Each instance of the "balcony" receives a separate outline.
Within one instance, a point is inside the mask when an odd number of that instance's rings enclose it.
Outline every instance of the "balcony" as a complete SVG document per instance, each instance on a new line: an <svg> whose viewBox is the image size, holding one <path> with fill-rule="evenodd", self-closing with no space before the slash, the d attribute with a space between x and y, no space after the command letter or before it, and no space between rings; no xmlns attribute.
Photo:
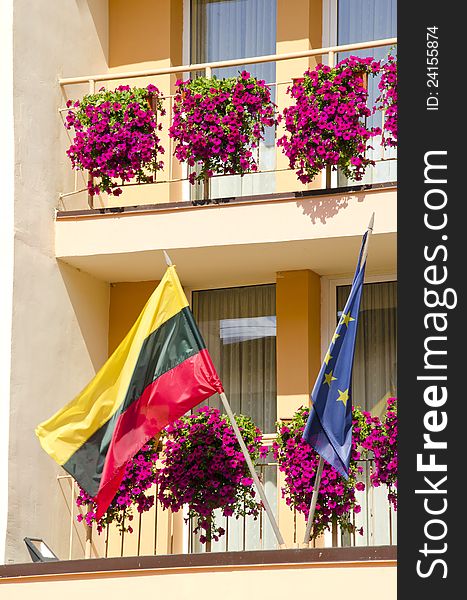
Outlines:
<svg viewBox="0 0 467 600"><path fill-rule="evenodd" d="M382 150L374 157L377 164L369 180L351 186L336 173L324 172L308 185L300 184L275 142L282 132L275 128L272 168L262 154L264 147L258 149L259 172L246 175L240 185L238 176L225 175L214 177L209 190L190 186L187 169L173 158L173 143L167 133L173 110L174 93L164 96L167 112L162 123L165 166L153 183L140 185L126 184L121 197L87 196L87 173L68 174L65 178L68 186L60 195L56 213L55 242L56 257L102 281L113 282L149 281L160 278L165 268L161 250L168 250L186 287L203 288L254 284L273 281L278 271L310 269L319 275L329 276L353 271L362 232L372 212L376 214L368 271L392 272L396 263L396 154ZM104 84L109 90L119 84L146 85L153 82L160 90L173 89L176 78L199 72L209 76L217 69L271 62L276 65L277 81L269 84L280 112L290 101L285 92L293 79L318 62L333 65L348 53L371 55L374 49L393 46L396 38L278 55L128 73L115 72L60 80L64 101L95 90ZM150 512L135 516L133 534L122 534L110 527L101 536L93 535L91 555L111 559L130 557L207 554L183 523L183 515L166 513L157 504ZM382 491L367 487L365 492L359 492L363 510L356 525L364 527L364 536L345 536L335 529L317 544L352 553L347 556L362 556L361 547L390 547L387 556L395 557L394 545L397 537L395 517ZM249 551L266 552L276 547L266 516L262 512L257 522L225 520L226 536L212 548L213 554ZM289 548L300 548L305 526L303 517L291 511L280 497L277 465L271 462L261 465L260 474L270 482L271 503L275 506ZM76 522L76 487L67 475L58 479L63 498L63 511L69 515L68 559L84 558L87 552L84 527ZM371 471L371 461L365 464L365 482ZM239 194L224 196L222 191L239 189ZM62 108L62 118L68 109Z"/></svg>
<svg viewBox="0 0 467 600"><path fill-rule="evenodd" d="M165 510L157 500L149 511L140 514L134 510L131 523L123 523L131 526L134 531L121 533L114 525L108 525L99 536L95 530L89 536L89 529L77 520L78 515L84 515L83 507L77 507L75 502L79 489L70 475L59 475L57 481L63 501L62 510L69 515L68 554L59 558L66 560L85 558L109 558L140 556L157 556L255 551L265 551L277 549L277 542L265 511L261 510L257 519L252 518L216 517L216 522L225 529L225 534L218 541L203 545L192 531L193 527L184 514ZM387 499L386 487L375 488L370 485L370 474L374 470L372 459L358 462L364 469L359 481L365 482L365 490L356 492L357 501L362 508L362 512L353 516L356 532L352 534L342 532L335 525L325 535L310 543L309 547L341 549L344 553L351 548L380 547L395 548L397 541L397 527L396 514ZM278 488L283 482L275 461L261 461L256 468L288 548L303 548L309 546L303 544L306 522L303 515L287 506ZM267 435L262 443L271 444L274 436ZM156 496L158 491L157 486L153 486L147 493Z"/></svg>
<svg viewBox="0 0 467 600"><path fill-rule="evenodd" d="M25 600L44 588L48 599L60 600L64 597L75 599L88 595L95 597L113 596L118 597L150 596L156 588L159 596L181 599L214 600L221 594L225 600L236 600L241 593L247 599L258 593L271 598L287 597L292 590L305 591L313 590L315 594L324 595L331 600L339 600L343 593L352 594L357 588L360 600L373 600L376 588L379 600L391 600L396 597L397 577L395 548L382 547L378 548L352 548L343 553L335 549L312 549L205 554L194 556L189 555L81 560L28 564L8 565L0 567L0 583L8 594L18 600Z"/></svg>
<svg viewBox="0 0 467 600"><path fill-rule="evenodd" d="M372 212L377 213L369 269L391 271L395 264L396 200L396 154L375 143L374 159L376 164L362 182L351 185L338 173L324 170L311 184L301 184L276 143L283 132L281 124L274 129L274 142L267 147L262 143L257 150L258 172L245 175L221 175L213 177L206 191L203 184L189 185L187 168L173 157L173 140L166 134L173 115L173 93L163 97L167 111L162 121L162 143L165 148L164 169L156 173L154 184L124 184L122 196L87 196L87 174L82 171L66 178L71 189L60 194L56 216L56 257L105 281L133 281L154 279L161 275L164 266L161 256L161 249L171 250L187 285L233 285L239 281L246 283L271 280L275 272L290 268L309 268L321 275L353 271L352 256L364 226ZM175 79L199 73L210 76L221 68L233 67L244 68L261 63L275 63L277 81L268 84L279 111L291 103L286 91L293 79L320 61L331 65L352 53L369 57L378 49L394 46L397 40L392 38L364 43L317 49L293 53L124 73L115 72L60 80L64 99L73 98L104 85L110 89L118 84L143 85L154 83L161 91L174 88ZM226 264L232 265L228 274L222 266ZM59 112L63 117L68 109L62 108Z"/></svg>
<svg viewBox="0 0 467 600"><path fill-rule="evenodd" d="M376 49L393 47L397 42L396 37L381 40L282 54L244 58L233 60L123 73L115 72L59 80L64 100L76 99L76 94L95 93L98 85L100 89L109 89L121 84L142 86L153 83L163 92L162 101L166 113L161 120L165 164L163 169L155 174L154 181L143 191L140 184L124 183L124 193L121 199L88 197L87 192L88 175L75 173L72 190L63 191L59 196L58 210L60 214L84 208L86 200L90 209L109 209L125 206L157 205L164 203L177 206L181 202L203 204L211 201L224 202L240 196L262 196L257 191L268 190L268 196L294 192L303 192L309 189L327 190L342 186L343 179L327 170L308 186L300 184L288 165L287 160L277 148L277 140L284 132L283 126L276 127L265 136L269 138L255 150L258 167L257 172L245 175L239 186L239 175L215 175L209 185L200 184L190 191L187 168L174 159L174 143L167 133L173 118L174 93L164 94L164 90L174 89L175 79L203 75L211 78L219 69L222 75L226 69L248 69L251 65L274 64L277 82L266 82L279 113L291 102L286 92L294 79L302 77L305 70L320 63L334 66L337 61L350 55L371 56ZM376 179L374 173L364 181L364 188L376 183L389 183L395 180L396 153L381 148L372 152L372 157L380 171ZM68 108L60 108L59 112L62 117L68 112ZM381 123L374 123L381 126L385 113L380 112ZM225 191L230 192L226 198Z"/></svg>

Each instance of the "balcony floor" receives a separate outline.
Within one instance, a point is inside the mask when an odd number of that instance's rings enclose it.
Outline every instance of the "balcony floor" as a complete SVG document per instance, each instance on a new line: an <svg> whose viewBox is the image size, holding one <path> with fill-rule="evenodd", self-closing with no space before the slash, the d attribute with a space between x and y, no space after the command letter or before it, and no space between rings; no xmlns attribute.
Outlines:
<svg viewBox="0 0 467 600"><path fill-rule="evenodd" d="M155 205L121 209L104 209L56 214L56 257L102 280L111 282L155 280L161 277L165 268L162 250L168 251L186 287L236 285L273 281L276 273L285 270L310 269L321 275L345 274L353 271L361 237L368 224L371 214L375 211L375 226L369 256L367 272L390 272L396 269L396 232L397 228L396 187L392 184L327 191L232 199L200 206L184 203L173 205Z"/></svg>

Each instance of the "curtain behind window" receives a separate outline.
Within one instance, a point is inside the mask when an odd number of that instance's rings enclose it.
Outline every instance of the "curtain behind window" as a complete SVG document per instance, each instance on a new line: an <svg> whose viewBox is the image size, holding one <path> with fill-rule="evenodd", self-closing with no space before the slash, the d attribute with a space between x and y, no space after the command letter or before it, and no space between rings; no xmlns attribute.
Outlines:
<svg viewBox="0 0 467 600"><path fill-rule="evenodd" d="M338 0L338 44L361 42L386 38L395 36L397 31L397 4L396 0ZM383 57L387 50L387 49L383 51ZM375 48L375 53L379 50Z"/></svg>
<svg viewBox="0 0 467 600"><path fill-rule="evenodd" d="M384 415L387 398L397 394L397 282L367 283L363 288L356 344L352 383L352 403L380 417ZM388 507L387 492L384 485L373 489L370 482L370 464L361 462L364 472L361 478L366 484L365 492L357 492L357 499L363 510L355 518L355 524L358 530L363 525L364 535L353 535L356 546L397 544L397 522L393 510ZM339 313L343 308L350 291L350 286L338 286L337 291L337 306ZM342 535L342 545L351 545L351 535Z"/></svg>
<svg viewBox="0 0 467 600"><path fill-rule="evenodd" d="M339 45L396 37L397 33L397 0L338 0L338 10L337 41ZM361 183L389 182L397 180L397 163L394 159L376 163L375 168L369 168ZM387 47L377 48L338 54L338 60L342 60L350 55L362 56L372 56L378 60L383 60L391 49ZM369 102L372 106L380 93L377 86L379 78L369 77ZM377 162L382 159L381 138L377 137L373 141L374 150L369 150L368 156ZM378 112L368 119L368 125L382 127L382 121L381 112ZM396 148L385 148L384 153L386 159L397 157ZM350 182L339 172L337 185L346 186ZM397 51L392 49L393 54Z"/></svg>
<svg viewBox="0 0 467 600"><path fill-rule="evenodd" d="M383 282L364 285L361 303L352 380L352 403L379 416L384 415L387 398L397 395L397 282ZM337 291L337 304L338 312L342 310L350 292L350 286L338 286Z"/></svg>
<svg viewBox="0 0 467 600"><path fill-rule="evenodd" d="M276 410L276 309L275 284L193 292L193 312L199 327L220 377L234 414L242 413L251 417L264 433L275 432ZM256 520L251 517L243 519L226 518L217 513L216 519L228 533L212 545L213 551L271 549L276 547L275 536L266 516ZM264 489L273 512L277 513L277 473L274 465L262 469ZM191 538L191 550L199 552L203 549L196 535ZM223 410L221 402L217 395L209 399L208 404Z"/></svg>
<svg viewBox="0 0 467 600"><path fill-rule="evenodd" d="M246 414L266 433L274 431L276 418L276 333L275 284L193 292L193 311L197 322L222 382L227 396L234 412ZM216 397L209 400L211 406L221 407L220 399Z"/></svg>
<svg viewBox="0 0 467 600"><path fill-rule="evenodd" d="M276 53L276 8L277 0L191 0L191 63L199 63L267 55ZM275 173L262 174L213 178L210 183L211 198L227 197L275 192ZM244 69L259 79L263 79L268 83L275 83L275 63L259 64L233 67L213 70L213 74L220 78L235 77ZM275 169L275 132L273 127L264 133L266 138L259 148L259 169L264 171ZM196 186L194 194L202 197L201 186ZM271 88L272 101L275 102L275 88Z"/></svg>

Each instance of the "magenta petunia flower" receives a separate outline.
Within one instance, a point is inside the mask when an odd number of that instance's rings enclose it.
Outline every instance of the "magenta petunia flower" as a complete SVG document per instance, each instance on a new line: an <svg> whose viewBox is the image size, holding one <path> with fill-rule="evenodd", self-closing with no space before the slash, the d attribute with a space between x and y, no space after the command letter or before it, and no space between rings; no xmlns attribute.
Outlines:
<svg viewBox="0 0 467 600"><path fill-rule="evenodd" d="M202 544L209 540L217 540L226 532L215 523L214 510L220 509L224 517L250 515L257 518L260 507L256 499L248 469L232 428L226 417L215 408L203 407L192 414L183 418L166 428L167 434L166 449L161 461L163 467L157 472L156 481L159 487L158 499L165 508L177 513L184 505L188 505L188 520L192 521L194 533L203 533L199 538ZM254 462L258 461L261 444L261 433L247 416L237 415L236 419Z"/></svg>
<svg viewBox="0 0 467 600"><path fill-rule="evenodd" d="M173 122L169 130L169 136L175 140L175 156L181 161L196 169L189 174L189 181L193 184L217 174L242 174L256 171L258 167L255 156L252 150L263 137L266 127L273 127L276 123L275 106L272 102L270 91L265 82L251 77L249 73L243 72L239 77L220 80L216 78L198 78L177 83L177 92L175 97Z"/></svg>
<svg viewBox="0 0 467 600"><path fill-rule="evenodd" d="M152 181L154 172L163 168L163 162L157 159L164 151L156 132L161 128L157 123L157 115L163 115L162 98L156 87L150 84L147 88L135 88L131 89L127 86L119 86L115 91L106 91L102 89L96 94L86 96L80 101L75 102L65 118L65 128L75 130L75 136L67 152L72 164L73 169L88 171L91 177L88 183L88 192L92 196L103 192L117 196L122 193L121 184L135 179L139 183L148 183Z"/></svg>
<svg viewBox="0 0 467 600"><path fill-rule="evenodd" d="M338 63L334 68L319 64L314 70L305 72L303 78L297 79L287 91L296 103L284 109L281 120L285 121L285 134L277 142L289 160L290 167L296 170L297 177L303 183L309 183L326 167L339 168L345 176L356 181L361 180L367 167L376 164L366 156L370 140L381 132L378 128L367 128L365 121L376 109L367 105L368 95L362 75L363 73L375 75L380 71L380 63L371 59L363 59L352 56Z"/></svg>
<svg viewBox="0 0 467 600"><path fill-rule="evenodd" d="M156 462L159 456L156 450L155 442L151 441L144 446L126 466L125 475L117 493L106 512L101 519L96 521L95 516L96 505L93 498L87 495L81 488L76 499L76 506L81 507L86 507L86 511L77 515L77 522L85 520L88 525L95 523L99 534L111 523L115 523L120 531L127 531L131 533L132 529L127 523L132 520L131 508L135 507L138 513L149 511L154 504L154 495L146 495L147 491L154 483L156 471Z"/></svg>

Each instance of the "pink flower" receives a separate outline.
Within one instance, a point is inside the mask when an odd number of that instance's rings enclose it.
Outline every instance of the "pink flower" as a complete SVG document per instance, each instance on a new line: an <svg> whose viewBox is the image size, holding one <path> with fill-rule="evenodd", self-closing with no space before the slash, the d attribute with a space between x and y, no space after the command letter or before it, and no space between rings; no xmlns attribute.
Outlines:
<svg viewBox="0 0 467 600"><path fill-rule="evenodd" d="M257 141L263 138L265 128L274 126L276 122L275 105L271 102L270 91L263 81L251 77L249 73L243 72L239 77L222 80L200 78L183 82L177 82L178 92L175 97L173 122L169 130L169 136L175 140L175 155L180 161L185 162L191 167L197 166L197 171L189 173L189 181L193 184L217 174L229 174L253 172L259 169L252 149L257 146ZM200 87L200 82L205 85Z"/></svg>
<svg viewBox="0 0 467 600"><path fill-rule="evenodd" d="M378 128L367 129L364 119L373 113L374 109L367 106L368 93L362 84L361 72L376 74L381 70L379 62L352 56L342 61L332 69L319 64L313 71L306 71L302 81L297 81L288 91L296 103L284 109L282 117L285 122L286 133L277 143L289 160L290 167L296 170L297 178L304 183L309 183L327 166L340 169L345 176L357 181L361 179L367 167L375 163L366 156L369 140L380 133Z"/></svg>
<svg viewBox="0 0 467 600"><path fill-rule="evenodd" d="M88 193L92 196L103 192L117 196L122 193L120 181L127 182L135 178L140 183L149 183L154 176L149 173L163 168L163 163L154 159L156 155L161 155L164 151L159 139L155 133L158 128L155 114L148 104L148 95L152 92L156 114L164 115L160 94L155 86L150 86L146 89L134 88L130 91L129 86L120 86L111 93L102 89L96 94L87 97L73 105L76 110L70 110L65 119L65 128L75 130L75 136L67 152L72 164L72 169L89 171L95 181L88 181ZM69 100L67 106L72 107Z"/></svg>
<svg viewBox="0 0 467 600"><path fill-rule="evenodd" d="M316 508L313 533L317 535L330 528L332 520L336 520L343 531L356 531L348 513L359 513L362 509L357 502L355 492L365 490L365 484L357 479L363 468L357 461L368 458L368 452L373 452L377 443L393 448L388 442L394 438L393 432L397 429L397 420L395 410L395 399L389 399L388 408L384 422L366 412L360 411L357 407L353 407L353 424L352 453L348 480L343 479L325 460ZM273 453L284 476L284 484L281 491L287 505L301 513L307 518L319 460L317 453L301 438L310 409L302 407L295 414L291 422L286 425L278 423L278 438L273 444ZM397 463L393 454L381 465L375 459L375 472L372 476L372 485L391 477L392 470L389 466ZM388 496L390 502L397 507L397 475L392 481ZM381 436L382 427L390 434Z"/></svg>
<svg viewBox="0 0 467 600"><path fill-rule="evenodd" d="M248 469L232 428L226 417L215 408L202 407L191 415L182 418L167 428L168 436L165 454L162 458L162 468L157 472L156 481L159 487L158 499L165 508L169 508L174 512L180 510L183 505L187 505L189 517L193 518L195 535L202 530L202 539L206 541L210 539L216 540L226 532L215 523L214 511L220 509L224 516L239 516L249 514L256 518L260 507L256 499ZM261 443L260 431L256 428L249 418L237 414L236 419L253 460L258 460Z"/></svg>
<svg viewBox="0 0 467 600"><path fill-rule="evenodd" d="M106 513L100 520L96 521L95 504L94 499L89 496L81 488L76 500L77 506L86 506L86 514L77 514L77 519L80 523L84 519L87 524L96 523L98 533L102 533L108 523L116 522L119 530L131 532L132 528L125 524L134 519L130 513L130 507L134 505L139 513L145 512L153 506L154 496L148 496L144 493L153 485L155 478L157 454L155 450L154 442L150 440L135 456L127 466L124 478L115 497L108 508Z"/></svg>

